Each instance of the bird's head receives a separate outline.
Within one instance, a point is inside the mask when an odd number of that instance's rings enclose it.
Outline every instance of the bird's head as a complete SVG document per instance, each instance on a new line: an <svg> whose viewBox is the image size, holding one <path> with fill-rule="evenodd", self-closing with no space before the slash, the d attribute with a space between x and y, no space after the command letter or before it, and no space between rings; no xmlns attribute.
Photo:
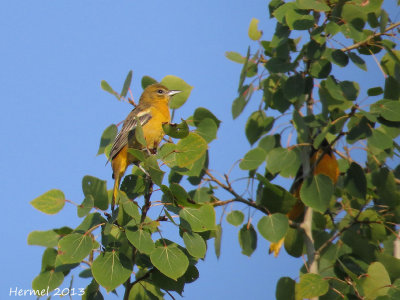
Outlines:
<svg viewBox="0 0 400 300"><path fill-rule="evenodd" d="M164 86L160 84L156 83L148 86L145 88L140 98L139 102L147 102L160 101L164 101L169 102L170 98L174 95L179 93L182 91L176 90L170 90Z"/></svg>

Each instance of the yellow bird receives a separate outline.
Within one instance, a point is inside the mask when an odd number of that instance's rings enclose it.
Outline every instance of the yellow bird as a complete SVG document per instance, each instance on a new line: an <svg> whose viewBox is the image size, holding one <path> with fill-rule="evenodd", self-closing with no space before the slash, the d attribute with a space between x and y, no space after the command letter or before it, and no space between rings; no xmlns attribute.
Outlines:
<svg viewBox="0 0 400 300"><path fill-rule="evenodd" d="M313 166L318 160L318 163L315 167L313 171L314 175L321 174L328 176L335 185L337 181L339 176L339 170L337 161L333 153L332 149L328 149L328 151L324 153L324 149L320 149L313 153L310 159L310 165ZM292 208L287 214L287 216L290 220L295 221L303 214L304 210L304 205L300 198L300 191L302 184L303 180L299 180L300 176L302 176L302 172L299 172L290 191L298 200ZM277 257L284 241L283 237L279 242L270 244L269 253L274 253L274 256ZM322 154L324 157L320 158Z"/></svg>
<svg viewBox="0 0 400 300"><path fill-rule="evenodd" d="M171 121L170 111L168 105L171 97L176 94L182 92L177 90L169 90L164 86L160 84L153 84L145 88L141 96L138 104L129 114L124 121L122 128L114 140L110 153L109 159L112 167L114 183L112 205L112 210L117 200L117 198L120 182L128 166L138 162L138 159L128 152L129 148L149 151L153 153L155 152L164 135L162 125ZM142 127L144 137L147 145L145 146L138 142L135 137L135 132L138 122Z"/></svg>

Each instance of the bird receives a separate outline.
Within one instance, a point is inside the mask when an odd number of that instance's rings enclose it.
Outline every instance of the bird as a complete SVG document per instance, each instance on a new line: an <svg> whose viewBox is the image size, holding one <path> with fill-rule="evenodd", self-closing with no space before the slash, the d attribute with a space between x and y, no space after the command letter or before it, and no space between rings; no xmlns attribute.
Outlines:
<svg viewBox="0 0 400 300"><path fill-rule="evenodd" d="M330 147L326 140L324 140L321 148L317 150L313 149L310 159L310 165L315 166L313 169L313 175L322 174L328 176L335 185L338 180L339 174L339 168L338 163L332 149ZM289 220L295 221L299 219L303 214L305 206L301 200L300 195L300 191L303 181L303 172L301 167L296 176L293 184L290 190L294 197L298 199L297 201L288 213L286 214ZM281 240L275 243L270 243L269 254L273 253L275 257L277 257L284 241L284 237Z"/></svg>
<svg viewBox="0 0 400 300"><path fill-rule="evenodd" d="M164 136L164 132L162 126L165 123L170 123L171 119L169 104L171 97L181 92L178 90L170 90L162 84L156 83L150 85L145 88L140 98L137 106L131 111L123 122L122 128L116 136L110 151L108 161L111 161L114 183L111 207L113 211L117 201L118 191L121 179L129 165L138 163L139 161L135 156L128 152L129 148L141 150L147 153L155 153L159 144L162 140ZM142 128L146 145L142 145L136 138L135 131L139 123Z"/></svg>

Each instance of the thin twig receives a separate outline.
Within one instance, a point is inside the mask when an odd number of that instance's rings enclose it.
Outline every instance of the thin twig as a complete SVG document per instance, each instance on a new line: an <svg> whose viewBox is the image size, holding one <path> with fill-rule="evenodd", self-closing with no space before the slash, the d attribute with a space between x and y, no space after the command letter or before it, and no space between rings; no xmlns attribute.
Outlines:
<svg viewBox="0 0 400 300"><path fill-rule="evenodd" d="M350 46L340 49L341 51L346 52L357 48L366 44L371 40L382 35L385 35L385 33L399 26L400 26L400 22L397 22L386 28L384 32L380 33L376 33L370 36L364 40L356 43Z"/></svg>
<svg viewBox="0 0 400 300"><path fill-rule="evenodd" d="M268 215L271 213L265 208L258 205L253 201L252 201L245 199L236 192L233 189L226 175L227 184L222 183L222 182L213 176L209 170L205 170L205 173L209 176L209 180L217 184L224 189L234 196L235 198L231 200L227 200L231 202L220 203L219 205L224 205L228 203L235 201L236 202L240 202L246 204L259 210ZM216 206L219 206L217 205L213 204Z"/></svg>

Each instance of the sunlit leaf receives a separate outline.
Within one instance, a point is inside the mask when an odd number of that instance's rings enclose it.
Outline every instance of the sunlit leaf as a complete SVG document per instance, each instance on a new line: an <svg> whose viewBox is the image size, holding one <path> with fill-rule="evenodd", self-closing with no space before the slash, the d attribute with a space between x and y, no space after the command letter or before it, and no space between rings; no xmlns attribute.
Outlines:
<svg viewBox="0 0 400 300"><path fill-rule="evenodd" d="M249 38L255 41L259 40L261 38L262 34L262 33L259 29L258 31L258 26L259 20L255 18L252 18L252 19L249 26L248 33Z"/></svg>
<svg viewBox="0 0 400 300"><path fill-rule="evenodd" d="M102 286L109 292L113 290L117 287L125 282L131 275L133 266L131 262L125 255L114 250L105 252L99 254L92 264L92 273L97 282Z"/></svg>
<svg viewBox="0 0 400 300"><path fill-rule="evenodd" d="M155 250L151 253L150 257L151 261L158 270L167 276L175 280L182 276L186 271L188 267L189 263L187 256L178 248L176 244L172 244L170 245L160 246L155 248Z"/></svg>
<svg viewBox="0 0 400 300"><path fill-rule="evenodd" d="M267 216L263 216L259 221L257 227L261 235L266 239L271 242L275 243L279 241L283 238L287 231L289 226L288 219L285 215L279 213L275 213Z"/></svg>
<svg viewBox="0 0 400 300"><path fill-rule="evenodd" d="M57 213L64 207L65 203L65 198L64 194L61 190L55 189L53 189L49 191L31 201L30 204L37 209L42 212L48 214L55 214Z"/></svg>
<svg viewBox="0 0 400 300"><path fill-rule="evenodd" d="M170 101L169 105L171 109L176 109L182 106L187 100L190 95L191 91L194 88L188 84L182 79L176 76L171 75L167 75L162 79L160 83L164 85L170 90L177 90L181 91L181 92L173 96Z"/></svg>
<svg viewBox="0 0 400 300"><path fill-rule="evenodd" d="M331 197L333 194L333 184L331 179L325 175L319 174L308 178L302 185L300 192L300 196L303 203L322 213L324 213L328 207Z"/></svg>

